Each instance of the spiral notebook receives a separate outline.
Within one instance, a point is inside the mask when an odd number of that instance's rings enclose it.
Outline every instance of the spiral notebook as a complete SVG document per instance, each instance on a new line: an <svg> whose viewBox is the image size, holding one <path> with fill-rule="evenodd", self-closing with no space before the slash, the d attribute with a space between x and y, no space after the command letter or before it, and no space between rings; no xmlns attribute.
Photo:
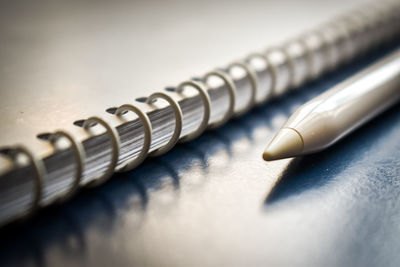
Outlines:
<svg viewBox="0 0 400 267"><path fill-rule="evenodd" d="M1 45L1 110L0 209L0 225L30 214L40 208L68 199L81 187L98 185L110 179L114 172L128 171L140 165L144 159L166 153L179 142L187 142L201 135L205 130L219 127L229 120L284 94L381 46L399 37L399 3L394 1L349 4L345 0L332 3L309 2L251 3L231 2L229 7L212 2L187 4L183 1L170 3L159 2L133 3L128 7L119 2L102 4L100 8L89 1L78 4L51 2L39 7L32 2L22 6L10 3L2 9L3 36L8 37ZM210 70L210 66L223 66Z"/></svg>

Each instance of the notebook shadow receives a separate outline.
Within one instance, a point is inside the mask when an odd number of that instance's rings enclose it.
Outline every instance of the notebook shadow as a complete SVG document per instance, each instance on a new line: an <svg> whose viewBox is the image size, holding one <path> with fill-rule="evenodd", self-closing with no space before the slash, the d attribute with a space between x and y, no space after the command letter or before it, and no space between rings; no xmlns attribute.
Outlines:
<svg viewBox="0 0 400 267"><path fill-rule="evenodd" d="M274 125L274 119L280 115L288 117L296 107L387 53L393 48L386 48L328 75L297 90L280 99L274 100L256 108L249 113L231 121L219 129L207 132L194 141L176 146L170 153L158 158L151 158L138 168L130 172L116 174L108 183L96 188L83 190L74 198L66 203L44 209L35 216L0 229L0 266L22 265L27 262L32 262L36 266L46 266L46 252L59 246L64 254L78 259L86 257L88 237L94 228L106 235L113 232L120 222L121 214L129 213L130 218L131 229L139 229L146 217L146 211L153 193L162 193L167 186L171 196L179 194L182 184L182 179L189 179L183 175L196 165L206 174L210 166L210 158L219 153L226 153L228 160L234 156L232 147L236 140L246 138L252 144L254 132L261 127L267 127L276 131L280 125ZM340 164L345 164L345 157L351 160L352 150L363 145L362 138L367 139L364 133L356 132L360 139L353 144L348 138L338 146L318 156L312 156L294 160L268 197L265 203L272 203L325 182L329 177L329 172L323 177L316 175L325 167L331 164L332 160L342 160ZM400 111L398 107L386 113L384 121L378 120L376 125L368 125L368 136L379 133L391 121L389 117L399 118ZM307 169L303 165L322 166ZM332 168L332 177L337 170ZM172 201L164 205L175 205ZM208 181L200 181L199 186ZM342 149L348 152L341 152Z"/></svg>

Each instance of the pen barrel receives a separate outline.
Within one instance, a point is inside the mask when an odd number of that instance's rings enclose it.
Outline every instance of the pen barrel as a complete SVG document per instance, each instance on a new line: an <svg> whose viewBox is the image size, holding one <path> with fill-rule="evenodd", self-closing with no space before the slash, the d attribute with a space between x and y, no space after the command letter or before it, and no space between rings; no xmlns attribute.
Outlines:
<svg viewBox="0 0 400 267"><path fill-rule="evenodd" d="M294 129L302 136L303 142L303 153L309 153L321 150L331 145L386 109L395 103L400 99L400 49L389 56L354 76L329 90L323 94L299 108L288 121L285 127Z"/></svg>

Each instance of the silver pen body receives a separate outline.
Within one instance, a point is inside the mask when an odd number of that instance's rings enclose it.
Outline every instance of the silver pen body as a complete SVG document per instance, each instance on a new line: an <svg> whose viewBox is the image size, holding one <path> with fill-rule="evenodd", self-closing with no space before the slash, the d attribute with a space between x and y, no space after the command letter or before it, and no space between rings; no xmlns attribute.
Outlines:
<svg viewBox="0 0 400 267"><path fill-rule="evenodd" d="M303 146L301 154L306 154L322 150L336 142L351 132L395 103L400 99L400 50L398 50L352 77L303 105L293 114L283 128L287 128L295 130L302 138Z"/></svg>

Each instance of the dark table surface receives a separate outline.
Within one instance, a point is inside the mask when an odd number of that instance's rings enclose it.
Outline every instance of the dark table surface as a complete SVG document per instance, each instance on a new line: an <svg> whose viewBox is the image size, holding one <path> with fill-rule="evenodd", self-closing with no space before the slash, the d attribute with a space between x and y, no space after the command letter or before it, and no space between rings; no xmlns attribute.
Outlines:
<svg viewBox="0 0 400 267"><path fill-rule="evenodd" d="M391 49L385 49L374 53L357 62L289 94L281 99L270 102L214 131L209 131L195 141L180 145L163 157L149 160L137 170L119 175L103 186L81 192L77 197L65 204L46 209L31 219L0 229L0 266L295 266L400 266L400 105L395 106L361 128L330 149L314 155L268 163L261 160L262 151L267 143L296 107L379 58Z"/></svg>

